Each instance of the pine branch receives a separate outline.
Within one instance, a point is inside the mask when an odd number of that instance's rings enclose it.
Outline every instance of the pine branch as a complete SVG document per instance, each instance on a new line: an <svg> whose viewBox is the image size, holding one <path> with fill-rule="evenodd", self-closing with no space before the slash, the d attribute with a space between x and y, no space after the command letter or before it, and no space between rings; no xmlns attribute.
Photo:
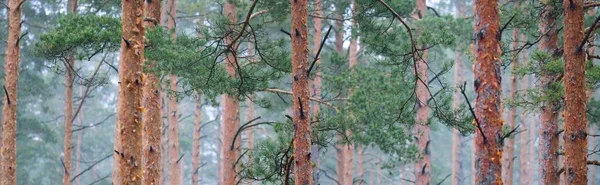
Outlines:
<svg viewBox="0 0 600 185"><path fill-rule="evenodd" d="M324 38L321 43L314 59L307 72L307 77L309 77L313 68L315 64L319 59L319 56L325 43L332 28L332 26L330 26Z"/></svg>
<svg viewBox="0 0 600 185"><path fill-rule="evenodd" d="M466 91L466 83L465 81L463 85L459 87L461 91L461 93L465 99L470 111L473 116L476 123L476 125L481 134L483 138L484 143L487 143L487 139L482 129L475 113L473 107L472 107L468 98L465 91Z"/></svg>

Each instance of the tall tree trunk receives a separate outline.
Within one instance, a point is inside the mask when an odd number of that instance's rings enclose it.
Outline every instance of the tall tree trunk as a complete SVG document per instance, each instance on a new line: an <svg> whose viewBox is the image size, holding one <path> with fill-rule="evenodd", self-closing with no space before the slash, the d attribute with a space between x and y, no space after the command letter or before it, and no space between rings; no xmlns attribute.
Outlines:
<svg viewBox="0 0 600 185"><path fill-rule="evenodd" d="M534 175L530 173L531 171L531 162L529 158L532 147L531 149L529 142L531 141L529 133L532 124L530 117L528 113L525 113L525 110L521 110L520 116L520 120L521 124L526 131L519 135L519 145L520 149L519 154L520 169L519 174L519 182L526 184L531 184L529 180L529 176ZM521 86L520 88L523 92L529 88L528 80L529 76L526 76L521 80L520 84Z"/></svg>
<svg viewBox="0 0 600 185"><path fill-rule="evenodd" d="M428 69L427 60L428 50L423 50L421 59L417 61L415 72L418 74L416 88L417 102L416 129L418 148L420 153L420 157L417 162L415 167L416 181L417 184L431 184L431 167L429 146L430 142L430 132L428 120L430 110L427 104L427 101L429 97L428 85L427 84L428 80L427 73ZM418 19L422 19L425 15L427 11L426 6L426 0L416 0L416 15Z"/></svg>
<svg viewBox="0 0 600 185"><path fill-rule="evenodd" d="M464 147L460 147L464 141L463 137L457 129L453 129L452 136L452 185L458 185L463 183L461 179L464 175L461 173L463 168L462 165L461 156L463 156L463 151ZM454 77L454 83L456 87L461 86L464 80L462 77L463 73L463 60L462 55L459 51L455 52ZM459 91L455 91L453 95L453 102L452 107L455 112L462 111L459 108L461 101L461 96Z"/></svg>
<svg viewBox="0 0 600 185"><path fill-rule="evenodd" d="M344 173L345 185L354 185L354 175L353 171L354 167L353 163L354 151L355 148L353 143L347 143L344 147ZM350 45L348 49L349 55L348 60L349 58L349 67L352 71L355 65L356 66L358 58L358 36L354 35L351 35ZM357 23L354 19L351 22L351 29L354 29L354 25L355 27ZM351 137L353 131L349 130L346 130L347 137ZM351 0L352 7L356 6L355 5L355 1ZM351 8L354 16L356 12L354 8ZM352 93L352 89L349 89L349 97Z"/></svg>
<svg viewBox="0 0 600 185"><path fill-rule="evenodd" d="M240 125L239 110L239 103L237 97L232 95L226 94L223 99L224 119L222 130L223 134L222 159L222 165L223 185L232 185L236 184L236 168L235 163L240 153L241 138L237 137L235 143L236 145L231 148L230 146L233 141L235 133L238 129ZM227 56L226 70L230 76L235 78L237 76L236 61L237 63L236 56L237 51L232 51ZM224 14L229 18L229 22L233 24L237 23L236 10L235 4L229 0L226 1ZM235 50L237 43L231 43L234 42L230 33L230 36L226 37L226 45L232 45Z"/></svg>
<svg viewBox="0 0 600 185"><path fill-rule="evenodd" d="M475 108L476 118L475 122L476 126L476 160L475 168L477 169L476 180L476 184L492 184L501 185L502 181L501 177L502 163L501 159L503 151L502 144L502 126L501 86L501 74L500 63L501 51L499 37L499 19L498 0L475 0L474 3L474 32L475 40L474 49L476 58L474 66L475 79L474 86L477 93Z"/></svg>
<svg viewBox="0 0 600 185"><path fill-rule="evenodd" d="M340 185L346 185L345 181L346 167L345 168L346 154L345 145L343 144L344 140L341 134L337 136L338 144L336 145L337 159L337 180ZM335 17L339 20L334 21L335 31L336 29L335 42L335 48L338 55L344 56L344 51L343 47L344 37L343 39L344 34L343 21L338 21L343 19L343 11L338 9L335 13ZM336 6L341 6L340 4Z"/></svg>
<svg viewBox="0 0 600 185"><path fill-rule="evenodd" d="M143 171L143 184L159 184L161 183L160 179L162 171L161 148L161 139L162 117L161 104L160 106L161 94L159 88L159 78L153 73L144 73L146 80L143 89L143 105L145 109L143 113L143 150L144 156ZM146 6L146 17L155 21L146 21L145 24L146 28L152 29L158 24L161 17L161 1L147 1ZM144 61L146 66L152 67L156 65L154 61Z"/></svg>
<svg viewBox="0 0 600 185"><path fill-rule="evenodd" d="M293 156L294 160L294 184L299 185L313 185L313 167L311 161L311 133L310 116L309 112L310 108L309 101L309 74L307 74L309 65L308 56L309 52L308 45L308 0L290 0L291 4L291 29L294 32L291 37L292 43L292 67L293 103L293 110L294 140L294 152Z"/></svg>
<svg viewBox="0 0 600 185"><path fill-rule="evenodd" d="M564 42L565 64L565 71L563 80L564 86L565 106L563 116L565 121L564 138L565 144L564 148L565 154L565 161L564 165L566 184L587 184L587 140L586 136L587 124L586 106L585 81L585 53L580 46L584 39L584 17L583 0L570 0L563 2L564 14L564 24L569 26L564 26Z"/></svg>
<svg viewBox="0 0 600 185"><path fill-rule="evenodd" d="M200 154L201 141L201 137L202 115L202 103L201 96L198 92L195 99L194 118L193 140L192 149L192 167L191 171L192 181L192 185L198 185L199 183L199 176L198 172L201 164L200 161L201 152Z"/></svg>
<svg viewBox="0 0 600 185"><path fill-rule="evenodd" d="M74 173L77 174L81 172L81 163L82 159L81 154L82 154L81 147L83 136L85 132L85 130L80 130L78 135L77 133L76 144L76 165ZM83 111L79 112L77 117L79 126L80 125L84 125L84 116ZM80 86L80 97L81 97L85 96L85 94L83 86ZM81 178L77 178L75 182L75 184L80 185L81 183Z"/></svg>
<svg viewBox="0 0 600 185"><path fill-rule="evenodd" d="M543 104L540 108L540 113L539 146L539 160L540 168L539 172L541 184L552 185L559 185L560 180L558 173L558 160L559 138L557 133L558 131L558 119L560 106L560 102L553 101L551 102L543 102ZM539 25L542 36L539 47L540 50L555 57L561 57L553 55L557 52L558 39L557 22L556 22L559 12L555 10L553 5L549 4L549 0L543 0L544 9L542 12L541 20ZM540 82L538 88L543 90L548 89L550 84L556 82L556 76L543 73L540 76Z"/></svg>
<svg viewBox="0 0 600 185"><path fill-rule="evenodd" d="M168 154L169 147L168 142L169 144L168 133L168 121L162 117L161 118L161 136L160 140L161 146L161 161L160 161L162 168L160 174L160 180L161 184L167 184L169 168L169 152ZM168 115L167 100L167 98L165 90L164 91L165 87L159 80L159 85L160 83L161 87L159 91L161 100L161 115ZM164 5L162 9L166 9Z"/></svg>
<svg viewBox="0 0 600 185"><path fill-rule="evenodd" d="M323 14L322 9L323 9L322 0L315 0L314 5L315 8L314 13L315 17L313 17L314 26L313 43L313 55L316 56L321 42L322 36L322 19L320 18ZM315 169L313 173L313 179L315 184L319 184L319 175L320 157L319 144L312 144L312 161L315 165ZM321 77L321 72L319 68L315 68L316 72L311 82L311 88L312 96L318 99L321 99L321 88L322 84ZM315 121L318 121L317 118L320 113L320 106L316 103L311 106L311 115L316 115L311 118ZM320 66L321 60L317 58L315 66Z"/></svg>
<svg viewBox="0 0 600 185"><path fill-rule="evenodd" d="M174 74L170 74L169 79L170 91L172 92L169 96L168 103L168 107L169 113L168 113L169 147L169 158L170 156L169 165L170 166L169 173L169 180L170 184L176 185L180 184L180 177L179 152L179 142L178 135L179 137L178 120L178 102L176 93L178 90L177 85L178 77ZM167 23L167 29L172 32L171 36L174 40L177 37L175 29L176 22L175 18L177 13L176 10L176 0L168 0Z"/></svg>
<svg viewBox="0 0 600 185"><path fill-rule="evenodd" d="M144 43L143 10L144 0L130 0L122 2L122 28L123 38L121 44L121 57L119 67L119 86L117 108L117 126L115 134L120 141L115 143L115 155L113 159L117 160L117 168L120 170L116 173L119 178L113 179L113 183L118 185L125 184L141 184L142 174L142 168L138 165L142 165L142 123L141 117L142 111L141 106L142 88L144 81L142 77L142 68Z"/></svg>
<svg viewBox="0 0 600 185"><path fill-rule="evenodd" d="M514 154L515 141L514 141L513 137L507 137L505 140L504 152L502 158L503 164L502 174L503 172L502 178L505 185L512 185L513 182ZM511 63L510 89L509 96L512 100L517 98L517 74L515 74L519 64L519 58L518 54L514 54L514 56L512 56ZM512 130L516 125L517 109L516 105L512 107L510 107L508 117L508 125L507 129ZM516 50L519 46L519 29L513 29L512 33L512 37L511 50Z"/></svg>
<svg viewBox="0 0 600 185"><path fill-rule="evenodd" d="M74 118L73 115L73 95L74 67L74 56L68 56L65 62L65 72L66 70L65 79L65 114L64 118L65 122L65 133L63 142L63 146L64 160L63 159L64 166L63 185L71 185L72 161L72 155L73 151L72 140L72 127ZM77 14L77 0L68 0L67 10L69 14Z"/></svg>
<svg viewBox="0 0 600 185"><path fill-rule="evenodd" d="M3 99L2 116L2 147L0 156L2 165L0 173L2 181L1 185L12 185L16 184L17 175L16 177L17 160L16 156L17 112L17 88L19 72L18 72L20 52L19 41L21 30L21 4L23 0L8 0L8 35L6 47L5 66L4 65L5 75L5 81L4 85L5 95Z"/></svg>

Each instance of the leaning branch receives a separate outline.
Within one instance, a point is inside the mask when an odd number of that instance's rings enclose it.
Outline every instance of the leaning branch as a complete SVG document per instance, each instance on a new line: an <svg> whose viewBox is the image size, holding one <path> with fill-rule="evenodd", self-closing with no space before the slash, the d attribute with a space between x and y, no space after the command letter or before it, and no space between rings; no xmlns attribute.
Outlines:
<svg viewBox="0 0 600 185"><path fill-rule="evenodd" d="M461 91L461 93L465 99L470 111L473 116L476 123L476 125L481 134L483 138L484 143L488 142L487 141L487 139L482 129L475 113L473 108L472 107L468 98L465 91L466 91L466 83L465 81L463 85L459 87Z"/></svg>
<svg viewBox="0 0 600 185"><path fill-rule="evenodd" d="M91 165L87 168L75 176L69 181L72 182L77 178L91 169L96 165L105 160L111 157L114 154L110 154Z"/></svg>

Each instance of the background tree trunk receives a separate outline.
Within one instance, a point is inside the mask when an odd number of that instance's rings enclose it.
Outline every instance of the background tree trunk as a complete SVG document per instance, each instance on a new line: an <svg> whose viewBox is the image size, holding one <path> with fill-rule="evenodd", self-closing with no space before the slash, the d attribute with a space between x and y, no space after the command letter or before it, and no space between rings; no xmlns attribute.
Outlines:
<svg viewBox="0 0 600 185"><path fill-rule="evenodd" d="M201 94L197 93L195 98L194 121L193 139L192 150L192 167L191 171L192 181L192 185L198 185L200 181L199 180L199 176L198 172L200 168L201 164L200 162L201 156L201 137L202 115L202 105Z"/></svg>
<svg viewBox="0 0 600 185"><path fill-rule="evenodd" d="M416 181L417 184L431 184L431 163L429 147L430 143L430 132L428 120L430 112L427 102L429 98L428 83L427 85L428 79L427 73L428 69L427 61L428 51L424 49L421 54L421 58L417 62L416 68L415 70L418 76L416 86L417 105L416 126L416 134L418 138L417 145L420 153L420 157L417 162L415 167ZM416 17L421 20L425 15L427 11L426 0L416 0Z"/></svg>
<svg viewBox="0 0 600 185"><path fill-rule="evenodd" d="M144 146L143 144L144 161L143 166L144 170L143 179L143 184L159 184L161 183L160 179L162 171L161 148L161 138L162 118L162 114L160 102L161 100L159 86L160 85L158 77L153 73L143 73L146 75L146 79L143 90L143 105L145 109L143 113L144 130L143 134ZM145 24L146 28L154 28L161 18L161 1L147 1L146 6L146 18L155 19L158 22L146 21ZM145 66L155 66L155 61L145 61Z"/></svg>
<svg viewBox="0 0 600 185"><path fill-rule="evenodd" d="M515 144L514 137L507 137L504 143L503 164L502 174L504 185L512 185L513 181L514 155L514 150ZM515 53L512 57L511 63L510 90L509 95L511 99L517 99L517 74L515 74L519 64L519 56ZM515 105L514 107L510 107L508 117L508 125L507 129L512 130L516 127L517 108ZM516 50L519 46L519 29L513 29L512 33L512 37L511 50Z"/></svg>
<svg viewBox="0 0 600 185"><path fill-rule="evenodd" d="M237 98L238 97L226 94L223 98L224 117L222 130L223 134L222 159L221 164L223 179L222 185L232 185L236 183L236 170L235 161L238 159L241 142L241 138L236 138L235 145L232 150L230 146L233 141L235 133L238 129L240 125L239 110L239 103ZM227 55L226 66L227 73L234 78L237 76L236 65L237 60L236 51L232 51ZM229 19L229 23L237 23L236 10L235 4L234 4L228 0L225 5L225 14ZM232 35L226 37L226 44L228 45L236 45L236 43L232 43ZM236 48L235 46L231 48Z"/></svg>
<svg viewBox="0 0 600 185"><path fill-rule="evenodd" d="M20 54L19 39L21 32L21 4L22 0L8 0L8 33L5 56L5 64L4 68L5 72L5 80L4 87L7 94L3 97L2 118L2 139L1 162L2 164L0 173L2 181L1 185L12 185L17 184L16 168L17 168L16 142L17 126L17 88L19 72L18 70Z"/></svg>
<svg viewBox="0 0 600 185"><path fill-rule="evenodd" d="M565 144L564 148L565 156L565 162L564 164L566 185L577 184L587 184L587 139L586 135L587 125L585 83L585 53L580 46L584 39L584 17L583 0L571 0L563 2L564 14L564 24L569 26L564 26L564 47L565 59L564 88L565 106L563 116L565 121L564 138Z"/></svg>
<svg viewBox="0 0 600 185"><path fill-rule="evenodd" d="M122 22L123 38L121 42L121 51L119 69L119 86L117 108L117 124L115 137L121 141L115 143L115 154L113 159L118 163L116 168L120 170L116 173L119 178L113 179L113 183L117 185L126 184L141 184L142 174L142 169L138 166L142 164L142 138L141 101L143 84L142 69L144 41L143 12L144 0L130 0L122 2ZM120 148L117 144L121 144Z"/></svg>
<svg viewBox="0 0 600 185"><path fill-rule="evenodd" d="M309 101L309 78L307 72L309 66L308 55L308 0L290 0L291 4L291 29L293 33L291 37L292 43L292 63L293 107L294 141L294 181L296 185L313 185L313 166L311 162L311 130L309 110L310 110Z"/></svg>
<svg viewBox="0 0 600 185"><path fill-rule="evenodd" d="M68 56L65 62L65 118L64 116L65 124L65 133L63 143L64 162L64 166L63 185L69 185L71 184L72 162L73 145L72 134L72 127L74 118L73 115L73 92L74 72L75 74L74 57L72 56ZM68 0L67 11L70 14L77 14L77 0Z"/></svg>
<svg viewBox="0 0 600 185"><path fill-rule="evenodd" d="M461 158L463 154L464 147L459 147L464 141L464 139L457 129L453 129L452 134L452 185L457 185L462 184L461 178L465 176L462 173L462 162ZM462 85L464 80L462 77L463 73L463 60L461 52L456 51L455 55L454 74L454 83L456 87ZM455 91L453 95L453 102L452 107L455 112L462 111L459 108L462 98L460 92Z"/></svg>
<svg viewBox="0 0 600 185"><path fill-rule="evenodd" d="M180 184L180 174L179 155L179 137L178 112L178 98L176 94L178 91L177 83L178 79L175 74L170 74L169 77L170 92L169 96L168 105L169 114L168 112L169 148L169 158L170 156L169 165L169 177L170 184ZM176 9L176 0L168 0L167 23L167 28L171 33L171 37L175 40L177 36L176 33L176 22L175 18L177 14Z"/></svg>
<svg viewBox="0 0 600 185"><path fill-rule="evenodd" d="M474 31L475 39L474 50L476 58L474 66L475 80L474 85L477 95L475 107L476 117L475 123L478 128L476 131L476 160L475 168L477 169L476 180L476 184L498 185L502 184L501 173L502 166L501 161L503 150L501 143L502 137L502 110L500 94L501 94L501 73L500 64L501 50L499 40L499 29L498 0L475 0L474 3L475 20L474 25Z"/></svg>
<svg viewBox="0 0 600 185"><path fill-rule="evenodd" d="M322 30L323 26L321 17L323 13L322 10L323 6L322 4L322 0L315 0L314 3L315 8L314 13L315 17L313 17L314 27L313 42L313 46L312 50L314 55L316 56L319 47L322 39ZM312 96L318 99L322 99L321 92L322 92L321 88L322 84L321 77L321 71L319 68L315 68L315 73L311 82L311 88ZM312 161L315 166L313 174L313 179L315 184L319 184L319 177L320 157L320 153L318 144L312 144ZM319 104L311 104L311 113L313 121L317 121L320 113L320 108ZM320 66L321 60L317 58L315 66Z"/></svg>
<svg viewBox="0 0 600 185"><path fill-rule="evenodd" d="M81 156L82 153L81 148L83 136L85 132L85 130L80 130L78 135L77 133L76 144L76 165L74 173L77 174L81 172L81 161L83 160ZM84 125L84 117L83 110L80 111L82 112L79 112L77 117L79 126L80 125ZM80 86L80 97L86 96L85 95L85 94L83 86ZM75 184L80 185L81 183L81 178L78 178L75 180Z"/></svg>

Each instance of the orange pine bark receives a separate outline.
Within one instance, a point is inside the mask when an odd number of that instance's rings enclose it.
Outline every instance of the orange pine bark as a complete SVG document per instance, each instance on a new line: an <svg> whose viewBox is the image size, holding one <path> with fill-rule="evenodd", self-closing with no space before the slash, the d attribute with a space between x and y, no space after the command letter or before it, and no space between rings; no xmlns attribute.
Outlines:
<svg viewBox="0 0 600 185"><path fill-rule="evenodd" d="M221 165L222 175L223 175L221 184L226 185L233 185L237 182L236 177L236 168L235 163L240 153L241 140L238 136L232 149L230 146L233 142L235 133L240 126L239 109L239 103L237 98L238 97L226 94L223 98L224 119L222 130L223 135L222 158ZM227 55L226 66L226 72L232 77L237 77L236 58L236 51L232 51ZM229 18L229 22L236 23L237 21L235 4L234 4L228 0L225 5L225 15ZM231 34L226 39L226 45L237 45L233 42ZM234 46L233 49L237 48Z"/></svg>
<svg viewBox="0 0 600 185"><path fill-rule="evenodd" d="M313 45L313 55L317 56L316 55L320 46L321 41L322 37L322 21L321 17L323 13L322 10L323 6L322 4L322 0L315 0L314 4L315 10L313 11L315 16L313 19L314 24ZM319 99L321 99L321 88L322 84L321 77L321 72L319 68L315 68L316 72L311 81L311 89L312 97ZM315 170L313 173L314 184L319 184L319 178L318 171L320 163L320 156L319 147L317 143L312 146L312 161L315 165ZM311 107L311 115L316 115L311 118L315 121L318 121L316 117L320 114L320 106L317 104L313 104ZM320 66L321 60L317 58L315 66Z"/></svg>
<svg viewBox="0 0 600 185"><path fill-rule="evenodd" d="M313 166L311 160L311 133L310 116L309 112L310 108L309 101L309 78L307 73L309 65L308 56L309 52L308 45L308 0L290 0L291 5L292 55L292 77L293 105L292 110L293 114L294 136L294 152L293 156L294 160L294 184L299 185L313 185Z"/></svg>
<svg viewBox="0 0 600 185"><path fill-rule="evenodd" d="M146 80L143 89L143 106L145 110L143 113L143 150L144 156L143 171L143 184L156 185L161 183L160 179L162 171L161 154L161 142L162 114L160 100L161 100L159 86L159 77L152 73L144 73ZM147 1L145 8L146 18L156 20L156 22L150 21L145 21L145 28L154 28L160 19L161 15L161 6L160 1ZM146 67L151 67L155 65L155 61L150 61L144 60Z"/></svg>
<svg viewBox="0 0 600 185"><path fill-rule="evenodd" d="M540 183L550 185L558 185L560 181L559 175L557 175L558 167L558 161L559 138L557 133L558 131L558 119L560 106L559 102L553 101L555 102L544 102L540 109L540 115L539 144L539 162L540 166L539 171L540 179ZM540 50L548 54L553 55L557 52L558 46L557 17L558 11L554 9L554 6L549 4L548 0L543 0L544 10L542 13L541 20L539 25L542 36L539 47ZM551 83L556 82L556 78L557 77L542 73L540 77L539 89L547 89Z"/></svg>
<svg viewBox="0 0 600 185"><path fill-rule="evenodd" d="M192 179L192 185L198 185L199 183L199 176L198 172L200 168L200 159L201 135L202 113L202 107L201 96L200 94L196 94L194 113L194 126L193 133L192 156L192 167L191 171Z"/></svg>
<svg viewBox="0 0 600 185"><path fill-rule="evenodd" d="M21 2L24 0L8 0L8 7L7 11L8 15L8 35L5 55L5 64L4 68L5 72L5 78L4 89L6 93L3 98L2 117L2 133L1 164L2 164L0 174L2 180L1 185L10 185L17 184L16 168L17 168L16 142L17 126L17 88L19 72L18 71L20 53L19 40L21 32Z"/></svg>
<svg viewBox="0 0 600 185"><path fill-rule="evenodd" d="M417 107L416 124L417 144L420 153L420 157L417 162L415 167L416 181L417 184L431 184L431 166L429 146L430 142L430 132L428 120L430 112L427 102L429 97L428 84L427 86L428 79L427 75L428 67L427 62L428 51L424 50L421 54L421 58L417 62L415 70L418 76L416 85ZM418 19L422 19L425 15L427 11L425 0L416 0L416 11L415 15Z"/></svg>
<svg viewBox="0 0 600 185"><path fill-rule="evenodd" d="M65 72L66 70L65 79L65 115L64 119L65 123L65 134L63 142L64 166L63 185L71 185L72 162L73 144L72 137L73 113L73 94L74 68L74 56L68 56L65 62ZM77 14L77 0L69 0L67 10L69 14Z"/></svg>
<svg viewBox="0 0 600 185"><path fill-rule="evenodd" d="M141 184L142 174L142 140L141 136L142 130L142 122L141 117L143 107L141 103L142 91L144 80L142 77L142 67L144 47L143 6L145 1L141 0L122 1L122 26L123 38L121 44L121 51L119 69L119 89L117 107L117 124L115 137L121 141L115 142L115 152L114 159L117 164L117 174L118 178L112 180L114 184L121 185Z"/></svg>
<svg viewBox="0 0 600 185"><path fill-rule="evenodd" d="M564 164L566 185L577 184L587 184L587 137L586 135L587 125L585 83L585 53L580 46L584 39L584 17L583 0L570 0L563 2L564 14L564 24L569 26L564 26L564 41L565 65L565 71L563 80L565 104L563 115L565 124L564 135L564 143L565 160Z"/></svg>
<svg viewBox="0 0 600 185"><path fill-rule="evenodd" d="M475 62L473 68L475 75L475 80L474 85L477 96L475 103L476 125L476 160L475 167L477 170L476 175L476 184L500 185L503 184L501 179L502 161L501 161L503 150L501 142L503 121L502 120L501 91L501 72L500 63L501 51L499 37L499 13L497 0L474 0L474 29L475 43L473 49L475 53Z"/></svg>

